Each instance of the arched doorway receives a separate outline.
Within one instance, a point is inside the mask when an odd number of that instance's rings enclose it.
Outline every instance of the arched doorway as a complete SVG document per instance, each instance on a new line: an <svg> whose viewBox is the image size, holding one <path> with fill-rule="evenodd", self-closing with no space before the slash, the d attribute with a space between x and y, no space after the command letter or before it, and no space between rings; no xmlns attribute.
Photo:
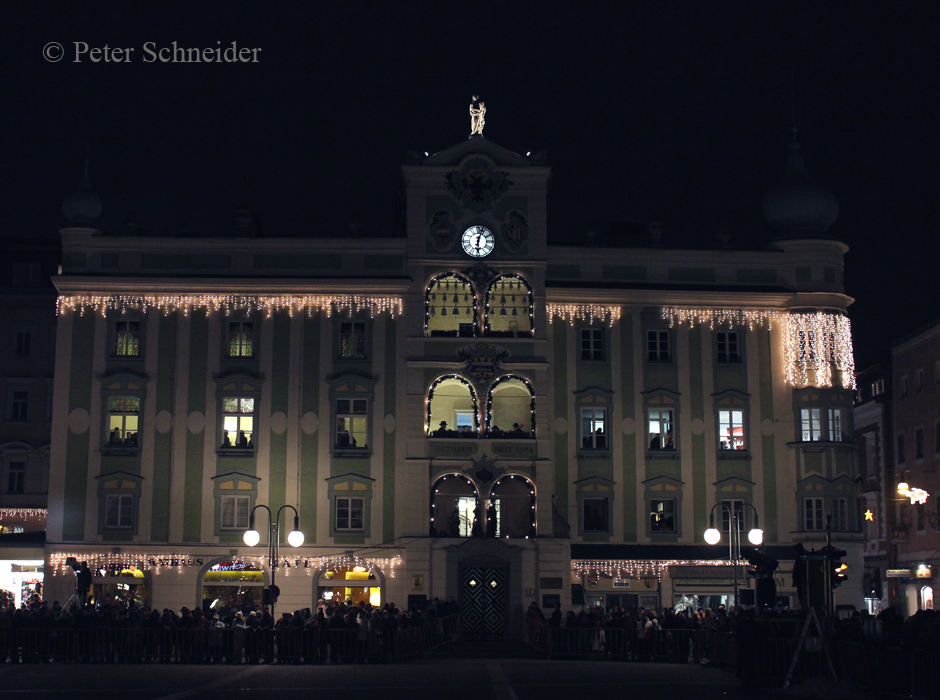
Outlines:
<svg viewBox="0 0 940 700"><path fill-rule="evenodd" d="M202 578L202 590L201 597L203 610L217 612L224 617L231 611L249 612L262 603L262 594L266 579L266 575L259 565L241 561L221 561L208 567Z"/></svg>
<svg viewBox="0 0 940 700"><path fill-rule="evenodd" d="M321 600L328 604L349 601L353 606L363 602L376 607L380 607L383 603L384 578L379 571L374 568L370 570L365 563L348 562L338 564L322 570L318 573L316 583L316 594L317 604Z"/></svg>
<svg viewBox="0 0 940 700"><path fill-rule="evenodd" d="M430 535L440 537L468 537L480 531L479 496L475 485L468 477L458 474L448 474L440 477L432 484L430 497Z"/></svg>

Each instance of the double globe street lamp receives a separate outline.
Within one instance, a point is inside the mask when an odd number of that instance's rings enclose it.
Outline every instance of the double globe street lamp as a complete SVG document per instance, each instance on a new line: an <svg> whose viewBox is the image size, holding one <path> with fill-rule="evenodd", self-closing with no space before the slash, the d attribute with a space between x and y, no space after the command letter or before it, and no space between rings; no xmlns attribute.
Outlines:
<svg viewBox="0 0 940 700"><path fill-rule="evenodd" d="M281 514L287 507L294 512L294 527L287 537L288 544L295 548L302 546L305 539L304 535L299 528L299 515L297 509L290 505L283 505L274 517L269 507L260 503L252 509L249 519L249 529L243 534L243 540L248 547L255 547L260 541L260 534L255 527L255 511L261 508L267 511L269 523L268 564L271 571L271 584L267 590L273 618L275 605L279 592L275 582L276 572L279 561L279 525Z"/></svg>
<svg viewBox="0 0 940 700"><path fill-rule="evenodd" d="M733 570L734 580L734 606L738 607L738 578L737 563L741 558L741 517L745 508L749 508L753 511L754 519L754 526L748 532L747 536L750 543L756 546L763 544L763 531L759 528L757 511L753 504L747 503L736 503L732 504L721 502L714 504L709 517L709 527L704 534L705 541L711 545L719 544L721 537L721 533L714 525L714 514L717 507L728 513L729 535L729 560Z"/></svg>

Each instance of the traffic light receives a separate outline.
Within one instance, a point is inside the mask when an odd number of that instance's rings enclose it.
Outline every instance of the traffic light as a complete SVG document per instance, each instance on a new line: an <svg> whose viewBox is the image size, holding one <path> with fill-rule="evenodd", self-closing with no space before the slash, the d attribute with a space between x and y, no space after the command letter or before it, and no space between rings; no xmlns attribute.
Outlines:
<svg viewBox="0 0 940 700"><path fill-rule="evenodd" d="M838 549L834 547L829 546L824 549L830 568L830 585L833 590L841 585L847 578L848 572L848 566L841 560L846 555L846 551Z"/></svg>

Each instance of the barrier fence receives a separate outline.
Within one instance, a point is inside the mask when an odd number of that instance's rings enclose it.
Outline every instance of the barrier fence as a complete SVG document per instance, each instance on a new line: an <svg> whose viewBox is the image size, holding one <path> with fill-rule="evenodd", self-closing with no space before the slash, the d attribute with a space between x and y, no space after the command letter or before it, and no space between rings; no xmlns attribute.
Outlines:
<svg viewBox="0 0 940 700"><path fill-rule="evenodd" d="M304 663L391 662L420 655L454 640L459 632L459 615L449 615L426 623L422 626L388 631L371 630L363 634L357 629L278 629L258 630L238 628L214 629L146 628L28 628L0 630L0 661L15 663L79 662L84 663Z"/></svg>

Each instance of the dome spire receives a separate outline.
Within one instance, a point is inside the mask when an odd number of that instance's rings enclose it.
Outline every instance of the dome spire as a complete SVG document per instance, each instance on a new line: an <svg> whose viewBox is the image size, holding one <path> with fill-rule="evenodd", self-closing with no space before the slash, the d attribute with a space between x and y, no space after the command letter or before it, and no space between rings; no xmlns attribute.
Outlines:
<svg viewBox="0 0 940 700"><path fill-rule="evenodd" d="M102 202L100 196L91 187L89 179L89 159L86 155L82 180L75 191L65 197L62 206L62 211L69 223L81 226L90 224L100 215L102 208Z"/></svg>

